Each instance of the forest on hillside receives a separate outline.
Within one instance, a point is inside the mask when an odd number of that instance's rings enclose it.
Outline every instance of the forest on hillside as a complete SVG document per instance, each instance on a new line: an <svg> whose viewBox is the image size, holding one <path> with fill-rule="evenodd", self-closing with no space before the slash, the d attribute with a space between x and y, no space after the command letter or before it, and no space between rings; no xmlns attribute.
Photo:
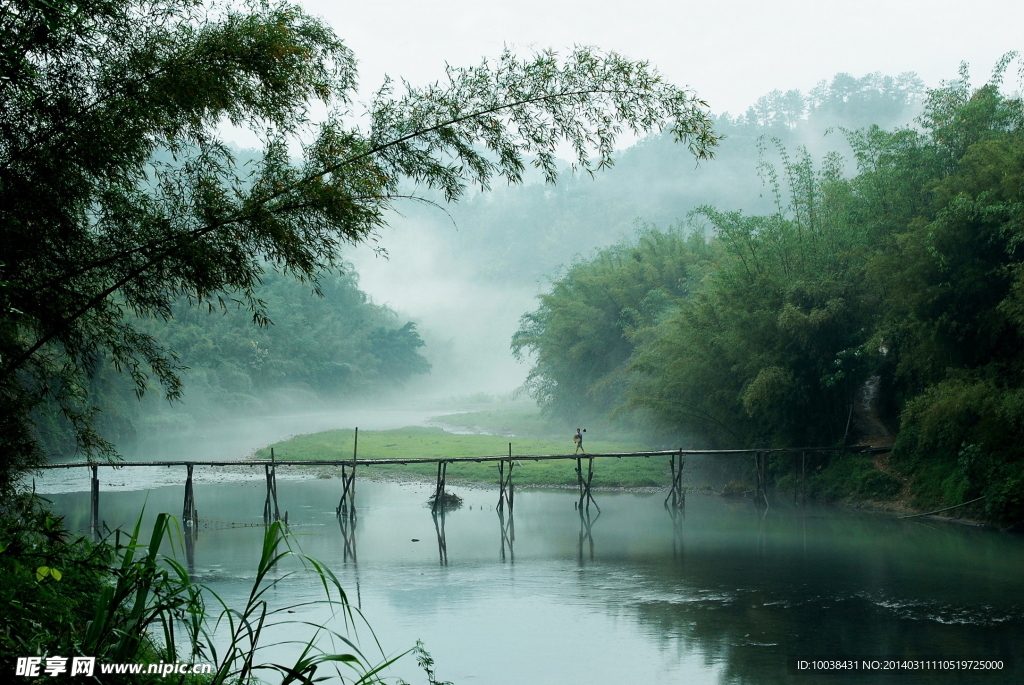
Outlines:
<svg viewBox="0 0 1024 685"><path fill-rule="evenodd" d="M926 93L913 126L843 128L849 158L833 152L820 156L770 131L762 138L759 170L771 208L751 213L733 203L707 203L688 211L685 221L670 228L644 227L638 234L572 264L523 318L512 349L535 360L527 386L542 406L566 416L646 416L694 445L721 447L836 446L895 434L895 446L883 470L866 458L842 466L842 494L882 500L897 494L906 482L914 504L927 507L970 503L976 514L1007 523L1024 520L1024 257L1024 105L1001 88L1007 59L983 87L971 87L965 69L958 78ZM877 426L851 420L868 408Z"/></svg>
<svg viewBox="0 0 1024 685"><path fill-rule="evenodd" d="M248 312L226 297L222 307L195 307L183 295L174 305L172 318L141 321L141 330L176 355L183 379L182 401L169 403L152 392L139 399L131 381L107 363L90 379L89 396L99 409L97 423L106 438L126 447L140 432L150 430L179 430L235 416L271 412L288 397L299 406L316 404L327 398L341 402L400 387L415 375L429 373L431 364L420 353L424 344L414 324L386 307L375 304L359 287L357 274L351 269L322 277L315 293L312 287L271 271L265 275L259 292L271 319L257 326ZM48 451L59 455L73 452L76 446L72 427L56 412L39 412L38 418Z"/></svg>
<svg viewBox="0 0 1024 685"><path fill-rule="evenodd" d="M445 253L470 276L520 286L543 282L573 261L634 234L637 221L662 226L672 226L698 207L708 205L759 213L771 212L775 201L759 173L764 147L776 138L786 149L802 145L817 157L835 150L849 157L852 152L842 131L876 125L887 128L909 124L920 111L926 87L912 72L893 76L878 73L855 76L841 72L805 93L795 90L775 90L756 99L746 111L735 116L725 112L714 116L714 128L722 137L713 159L699 162L681 152L668 133L648 136L620 153L612 167L594 175L565 173L556 185L545 184L538 173L526 177L526 185L497 188L473 195L457 205L444 206L445 212L423 204L403 207L404 216L451 248Z"/></svg>

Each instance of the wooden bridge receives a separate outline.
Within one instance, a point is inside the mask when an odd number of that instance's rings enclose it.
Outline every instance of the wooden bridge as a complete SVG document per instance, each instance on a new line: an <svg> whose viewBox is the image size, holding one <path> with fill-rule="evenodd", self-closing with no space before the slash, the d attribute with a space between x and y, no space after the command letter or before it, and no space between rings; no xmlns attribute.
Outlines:
<svg viewBox="0 0 1024 685"><path fill-rule="evenodd" d="M507 503L510 513L514 506L513 470L516 465L529 461L575 460L579 497L577 505L581 510L597 504L592 494L595 459L652 458L668 458L671 476L664 506L673 510L685 507L685 490L681 482L686 456L703 455L753 457L756 477L755 502L768 506L767 487L768 463L773 456L799 456L795 499L806 500L806 471L808 455L842 452L853 453L885 452L890 449L861 446L769 449L680 449L636 452L530 455L513 455L511 442L507 455L472 457L454 457L358 459L358 429L356 429L352 458L341 460L276 460L272 447L270 460L216 461L157 461L106 463L84 462L51 464L39 468L45 469L63 469L86 468L91 469L90 528L94 537L99 534L99 468L131 468L184 467L186 471L182 521L185 526L197 526L198 516L193 489L194 467L248 467L265 469L266 493L263 516L265 523L282 518L278 507L276 473L278 468L287 467L332 466L341 468L341 495L336 511L339 517L344 513L355 514L356 469L384 465L437 464L435 489L431 497L433 511L445 507L447 469L450 464L467 463L494 463L497 468L499 490L497 508L502 513Z"/></svg>

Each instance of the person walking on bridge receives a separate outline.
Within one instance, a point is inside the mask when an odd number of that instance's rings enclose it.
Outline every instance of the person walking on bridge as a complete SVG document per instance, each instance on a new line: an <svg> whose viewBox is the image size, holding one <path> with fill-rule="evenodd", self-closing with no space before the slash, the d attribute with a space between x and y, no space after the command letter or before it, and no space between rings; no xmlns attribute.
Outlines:
<svg viewBox="0 0 1024 685"><path fill-rule="evenodd" d="M584 455L586 454L585 450L583 446L583 439L582 432L586 432L586 428L581 431L578 427L577 429L577 433L573 436L573 440L576 445L576 450L573 454L577 454L582 451Z"/></svg>

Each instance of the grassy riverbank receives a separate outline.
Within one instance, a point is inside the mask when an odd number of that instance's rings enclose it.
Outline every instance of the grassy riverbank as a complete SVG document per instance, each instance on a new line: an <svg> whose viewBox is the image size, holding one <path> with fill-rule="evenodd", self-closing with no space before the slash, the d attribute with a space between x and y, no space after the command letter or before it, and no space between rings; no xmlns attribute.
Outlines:
<svg viewBox="0 0 1024 685"><path fill-rule="evenodd" d="M511 441L513 456L572 453L574 447L569 434L563 437L507 437L499 435L457 434L435 427L408 427L383 431L359 431L359 459L427 459L443 457L473 457L506 455ZM603 459L595 470L594 485L609 487L641 487L665 485L668 481L668 459L634 459ZM326 461L352 458L354 430L335 430L300 436L272 445L277 459L320 460ZM515 470L515 482L519 485L572 485L576 483L575 461L567 460L539 462L523 461ZM497 482L497 466L492 463L461 463L448 465L448 479L487 483ZM652 449L636 440L588 440L584 443L589 452L630 452ZM422 464L373 466L371 473L389 476L434 476L436 464ZM474 417L454 415L438 419L446 424L460 416L463 422ZM269 447L255 452L255 458L269 458Z"/></svg>

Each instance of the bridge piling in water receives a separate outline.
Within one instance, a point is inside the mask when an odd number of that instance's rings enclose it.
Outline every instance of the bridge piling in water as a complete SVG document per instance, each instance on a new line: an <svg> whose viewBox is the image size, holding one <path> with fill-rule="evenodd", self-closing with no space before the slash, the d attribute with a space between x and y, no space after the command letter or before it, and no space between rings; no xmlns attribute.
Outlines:
<svg viewBox="0 0 1024 685"><path fill-rule="evenodd" d="M338 515L339 525L344 545L343 554L343 559L344 563L348 563L351 558L352 563L357 563L355 532L357 519L355 509L353 508L342 515Z"/></svg>
<svg viewBox="0 0 1024 685"><path fill-rule="evenodd" d="M271 520L276 521L280 520L280 515L277 498L276 477L276 466L273 447L271 449L271 465L265 465L265 470L267 489L263 516L265 524L269 524Z"/></svg>
<svg viewBox="0 0 1024 685"><path fill-rule="evenodd" d="M354 500L355 496L355 481L357 460L358 440L358 426L354 431L354 437L353 456L351 465L344 463L341 464L342 472L342 494L336 512L339 517L350 509L354 512L355 508ZM349 466L351 466L351 473L348 473Z"/></svg>
<svg viewBox="0 0 1024 685"><path fill-rule="evenodd" d="M685 507L685 490L682 484L682 479L683 467L685 462L681 450L676 454L672 454L670 458L671 480L671 485L667 496L664 502L665 508L677 509L681 509Z"/></svg>
<svg viewBox="0 0 1024 685"><path fill-rule="evenodd" d="M767 469L769 457L769 453L762 451L756 451L755 456L756 487L755 498L755 502L759 507L762 500L766 508L770 506L767 494Z"/></svg>
<svg viewBox="0 0 1024 685"><path fill-rule="evenodd" d="M591 493L591 488L593 476L593 456L588 456L588 473L587 478L583 478L582 467L582 458L577 456L576 459L577 464L576 471L578 479L579 495L579 500L576 504L576 508L583 510L585 507L588 511L591 503L600 511L600 509Z"/></svg>
<svg viewBox="0 0 1024 685"><path fill-rule="evenodd" d="M592 502L600 513L600 508L592 496L591 491L591 487L593 476L593 468L594 458L591 456L588 460L588 477L586 483L586 499L587 497L586 507L589 511L589 506Z"/></svg>
<svg viewBox="0 0 1024 685"><path fill-rule="evenodd" d="M514 502L514 490L512 478L514 463L512 456L512 445L509 443L508 473L506 478L504 471L504 460L498 460L499 480L499 500L496 508L499 512L503 512L504 504L507 500L510 514L513 510Z"/></svg>
<svg viewBox="0 0 1024 685"><path fill-rule="evenodd" d="M435 527L437 538L440 566L448 566L447 551L445 529L445 511L443 505L439 511L432 511L432 516Z"/></svg>
<svg viewBox="0 0 1024 685"><path fill-rule="evenodd" d="M186 527L198 527L198 514L195 505L193 482L193 474L194 464L190 463L186 465L187 471L184 496L182 520L182 525Z"/></svg>
<svg viewBox="0 0 1024 685"><path fill-rule="evenodd" d="M433 496L432 511L435 511L440 508L443 511L445 507L446 491L446 477L447 461L442 460L438 462L437 478L435 489Z"/></svg>
<svg viewBox="0 0 1024 685"><path fill-rule="evenodd" d="M98 465L91 465L90 500L90 533L93 540L98 540L99 534L99 490Z"/></svg>
<svg viewBox="0 0 1024 685"><path fill-rule="evenodd" d="M116 468L139 467L186 467L185 494L183 505L183 525L196 529L198 520L194 491L194 467L265 467L266 495L263 514L265 524L282 519L277 499L276 470L278 466L307 467L341 466L342 470L342 494L337 510L339 516L346 511L354 514L355 470L360 466L438 463L438 471L433 508L434 512L445 503L447 465L458 462L471 463L496 462L499 470L499 512L508 504L510 513L514 505L514 487L512 475L516 462L531 461L575 460L579 498L574 507L587 512L591 503L600 511L592 493L595 458L644 458L669 456L672 478L664 506L681 511L686 506L682 475L686 455L718 455L754 458L756 485L755 501L758 507L771 505L768 495L768 469L771 457L782 454L794 456L794 476L799 492L794 496L802 505L807 503L807 454L827 455L834 452L868 454L891 451L889 447L850 446L768 449L680 449L625 453L549 454L521 455L513 460L511 445L507 454L475 457L457 457L358 459L358 435L356 431L352 459L334 460L276 460L274 449L270 449L270 460L235 461L157 461L96 464L90 461L42 465L40 469L89 469L91 478L89 528L94 540L100 536L102 527L99 515L99 488L98 467L105 466ZM588 472L583 474L583 458L588 460ZM439 520L438 528L443 534L443 520Z"/></svg>
<svg viewBox="0 0 1024 685"><path fill-rule="evenodd" d="M500 557L503 562L506 560L506 544L507 546L510 559L514 563L514 543L515 539L514 522L514 516L510 507L508 520L507 523L502 509L498 510L501 538Z"/></svg>

